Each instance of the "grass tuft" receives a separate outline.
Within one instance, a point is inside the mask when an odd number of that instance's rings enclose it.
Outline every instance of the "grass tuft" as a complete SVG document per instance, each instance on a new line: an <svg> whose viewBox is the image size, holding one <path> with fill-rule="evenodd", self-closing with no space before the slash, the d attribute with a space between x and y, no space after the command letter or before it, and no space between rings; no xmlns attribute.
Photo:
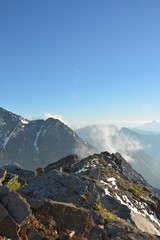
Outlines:
<svg viewBox="0 0 160 240"><path fill-rule="evenodd" d="M11 190L13 191L17 191L21 186L21 184L15 179L13 180L12 180L9 182L8 182L6 186Z"/></svg>

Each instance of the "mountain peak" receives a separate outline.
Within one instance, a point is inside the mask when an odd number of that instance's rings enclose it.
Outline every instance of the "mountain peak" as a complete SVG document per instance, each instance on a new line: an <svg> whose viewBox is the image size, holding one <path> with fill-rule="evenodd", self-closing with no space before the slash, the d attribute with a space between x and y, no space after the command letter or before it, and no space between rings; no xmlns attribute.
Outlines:
<svg viewBox="0 0 160 240"><path fill-rule="evenodd" d="M8 163L13 164L16 162L28 169L32 169L40 166L44 166L65 156L71 154L78 153L80 157L88 156L88 154L95 152L95 148L94 148L81 139L74 131L58 119L50 118L44 120L40 119L32 121L27 120L20 116L1 108L0 113L0 166Z"/></svg>
<svg viewBox="0 0 160 240"><path fill-rule="evenodd" d="M154 120L152 122L153 124L157 124L158 122Z"/></svg>

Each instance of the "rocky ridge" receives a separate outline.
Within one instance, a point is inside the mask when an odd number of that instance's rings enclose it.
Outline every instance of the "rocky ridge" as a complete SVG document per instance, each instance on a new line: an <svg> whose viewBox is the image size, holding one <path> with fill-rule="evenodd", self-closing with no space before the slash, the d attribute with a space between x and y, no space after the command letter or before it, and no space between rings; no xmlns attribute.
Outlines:
<svg viewBox="0 0 160 240"><path fill-rule="evenodd" d="M0 171L0 227L0 236L3 238L31 240L48 239L52 240L56 239L91 240L120 239L132 240L143 239L160 239L160 195L158 189L153 188L135 171L131 167L123 158L119 153L111 154L107 152L99 154L95 154L81 160L75 155L70 155L43 168L39 168L34 171L25 170L17 165L3 167Z"/></svg>

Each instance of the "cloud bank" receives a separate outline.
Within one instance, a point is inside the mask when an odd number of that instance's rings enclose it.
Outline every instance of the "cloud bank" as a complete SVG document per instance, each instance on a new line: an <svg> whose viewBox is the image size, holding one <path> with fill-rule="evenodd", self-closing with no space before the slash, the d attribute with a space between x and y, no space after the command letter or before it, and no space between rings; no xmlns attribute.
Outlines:
<svg viewBox="0 0 160 240"><path fill-rule="evenodd" d="M82 138L86 140L92 145L99 149L101 151L106 151L106 150L111 153L120 152L127 161L133 161L132 154L132 153L140 150L144 150L145 147L150 147L148 146L144 146L143 143L138 140L135 136L130 133L125 132L124 130L114 125L93 125L82 129L84 130L77 130L77 132Z"/></svg>

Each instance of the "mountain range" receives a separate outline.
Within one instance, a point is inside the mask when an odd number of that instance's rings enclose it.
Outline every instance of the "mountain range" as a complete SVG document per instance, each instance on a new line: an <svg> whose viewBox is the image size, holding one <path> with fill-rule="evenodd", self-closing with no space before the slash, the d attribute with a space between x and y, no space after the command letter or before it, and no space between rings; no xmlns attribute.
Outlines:
<svg viewBox="0 0 160 240"><path fill-rule="evenodd" d="M106 240L110 239L115 240L156 240L160 239L160 190L150 185L153 179L159 181L156 175L156 170L154 164L156 161L148 155L156 151L157 157L159 153L154 142L158 143L159 136L143 135L126 128L118 129L115 125L92 126L77 130L77 133L57 119L50 118L46 120L38 120L30 121L18 115L12 113L0 107L0 239L29 240ZM142 177L150 173L151 180L149 183ZM143 172L143 176L133 169L130 163ZM120 153L123 149L124 157L119 153L113 153L116 148ZM105 151L100 153L94 153L99 151L104 148ZM76 134L83 135L84 140ZM106 151L106 146L110 150ZM156 165L158 170L159 165Z"/></svg>
<svg viewBox="0 0 160 240"><path fill-rule="evenodd" d="M104 151L106 150L113 153L120 152L131 165L135 169L149 182L154 186L160 188L160 173L159 175L160 169L160 133L142 132L138 132L131 129L125 128L119 128L114 125L91 125L80 129L77 129L76 132L82 138L100 151Z"/></svg>
<svg viewBox="0 0 160 240"><path fill-rule="evenodd" d="M137 128L137 130L141 130L147 132L145 131L152 133L160 133L160 122L153 120L155 121L149 122Z"/></svg>
<svg viewBox="0 0 160 240"><path fill-rule="evenodd" d="M58 119L50 118L44 120L42 119L30 121L22 117L0 107L0 166L7 164L12 164L16 163L26 169L35 169L38 167L43 167L64 157L71 154L77 154L80 160L81 159L95 153L99 153L106 150L113 153L119 152L132 166L136 170L152 185L155 187L160 188L160 158L159 160L160 152L159 144L160 142L160 134L147 132L147 134L137 132L127 128L119 128L114 125L94 125L85 127L74 131Z"/></svg>

